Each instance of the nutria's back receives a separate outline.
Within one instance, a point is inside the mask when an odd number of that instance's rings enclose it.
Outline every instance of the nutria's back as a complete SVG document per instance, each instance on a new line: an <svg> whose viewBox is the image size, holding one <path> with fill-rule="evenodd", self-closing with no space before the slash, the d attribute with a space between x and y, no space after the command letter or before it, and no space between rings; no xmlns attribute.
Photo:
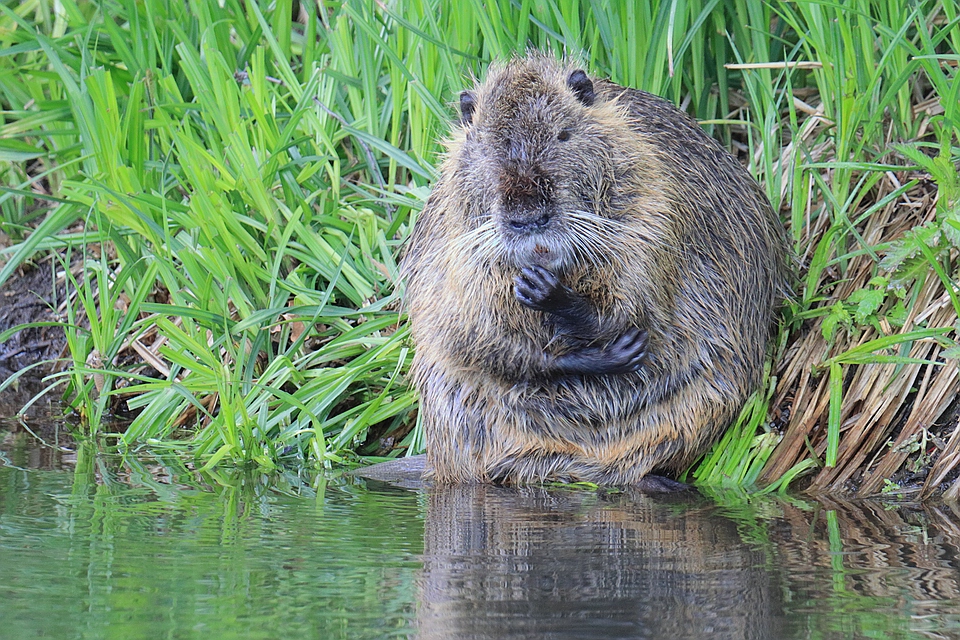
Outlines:
<svg viewBox="0 0 960 640"><path fill-rule="evenodd" d="M438 482L584 480L607 484L633 483L654 468L679 469L712 444L759 382L778 303L786 287L785 249L781 227L758 186L742 167L687 116L659 97L589 78L584 72L544 56L533 56L491 69L482 85L461 95L461 123L454 131L441 177L417 223L403 266L407 282L406 301L417 351L413 378L420 391L428 454Z"/></svg>

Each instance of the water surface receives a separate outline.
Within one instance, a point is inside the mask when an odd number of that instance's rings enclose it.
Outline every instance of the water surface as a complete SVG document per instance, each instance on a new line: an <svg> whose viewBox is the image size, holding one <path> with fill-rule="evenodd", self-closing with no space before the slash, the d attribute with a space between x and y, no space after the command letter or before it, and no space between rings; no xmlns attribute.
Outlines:
<svg viewBox="0 0 960 640"><path fill-rule="evenodd" d="M82 448L74 452L39 446L29 434L0 431L0 638L617 638L960 638L960 518L949 505L911 506L874 503L844 504L691 492L659 496L625 492L467 487L413 491L353 478L299 475L268 478L240 473L199 476L174 457L128 461Z"/></svg>

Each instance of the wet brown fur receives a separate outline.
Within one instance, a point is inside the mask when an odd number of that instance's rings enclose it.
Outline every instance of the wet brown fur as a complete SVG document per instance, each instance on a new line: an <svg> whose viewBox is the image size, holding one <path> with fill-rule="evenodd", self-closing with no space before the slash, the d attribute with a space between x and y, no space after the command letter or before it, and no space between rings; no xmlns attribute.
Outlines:
<svg viewBox="0 0 960 640"><path fill-rule="evenodd" d="M778 304L787 286L783 232L763 193L746 171L690 118L656 96L595 79L596 102L583 105L567 84L574 67L538 54L493 67L476 90L472 122L455 127L440 177L417 223L403 263L407 307L415 341L414 382L419 389L429 462L436 482L488 482L587 481L611 485L632 484L652 470L681 470L715 441L759 383ZM592 342L613 341L631 326L647 331L647 357L639 371L625 374L544 376L547 359L579 347L579 341L558 333L542 312L521 305L514 295L514 279L523 265L545 259L563 282L593 304L600 329ZM552 228L534 240L513 238L503 230L503 216L528 202L548 200L556 213ZM556 136L565 128L572 136L562 143Z"/></svg>

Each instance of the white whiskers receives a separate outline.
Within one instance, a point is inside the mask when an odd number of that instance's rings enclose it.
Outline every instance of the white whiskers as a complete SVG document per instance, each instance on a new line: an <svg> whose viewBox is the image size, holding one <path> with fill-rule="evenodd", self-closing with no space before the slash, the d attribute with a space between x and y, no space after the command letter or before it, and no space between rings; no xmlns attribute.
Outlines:
<svg viewBox="0 0 960 640"><path fill-rule="evenodd" d="M488 264L498 261L506 254L497 229L497 221L490 219L456 239L453 245L453 252L465 262L470 262Z"/></svg>

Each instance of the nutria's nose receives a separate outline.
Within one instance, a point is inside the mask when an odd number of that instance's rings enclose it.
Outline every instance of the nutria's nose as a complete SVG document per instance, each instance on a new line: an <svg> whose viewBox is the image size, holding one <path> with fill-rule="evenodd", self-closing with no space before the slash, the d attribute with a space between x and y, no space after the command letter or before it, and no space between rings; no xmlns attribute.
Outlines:
<svg viewBox="0 0 960 640"><path fill-rule="evenodd" d="M553 184L549 176L535 166L522 166L511 164L501 174L499 178L499 188L500 196L505 208L532 211L540 208L552 199ZM530 215L522 215L525 220Z"/></svg>
<svg viewBox="0 0 960 640"><path fill-rule="evenodd" d="M550 219L549 213L544 213L539 217L535 218L529 217L513 217L506 220L507 225L514 231L519 232L531 232L539 230L546 226Z"/></svg>

